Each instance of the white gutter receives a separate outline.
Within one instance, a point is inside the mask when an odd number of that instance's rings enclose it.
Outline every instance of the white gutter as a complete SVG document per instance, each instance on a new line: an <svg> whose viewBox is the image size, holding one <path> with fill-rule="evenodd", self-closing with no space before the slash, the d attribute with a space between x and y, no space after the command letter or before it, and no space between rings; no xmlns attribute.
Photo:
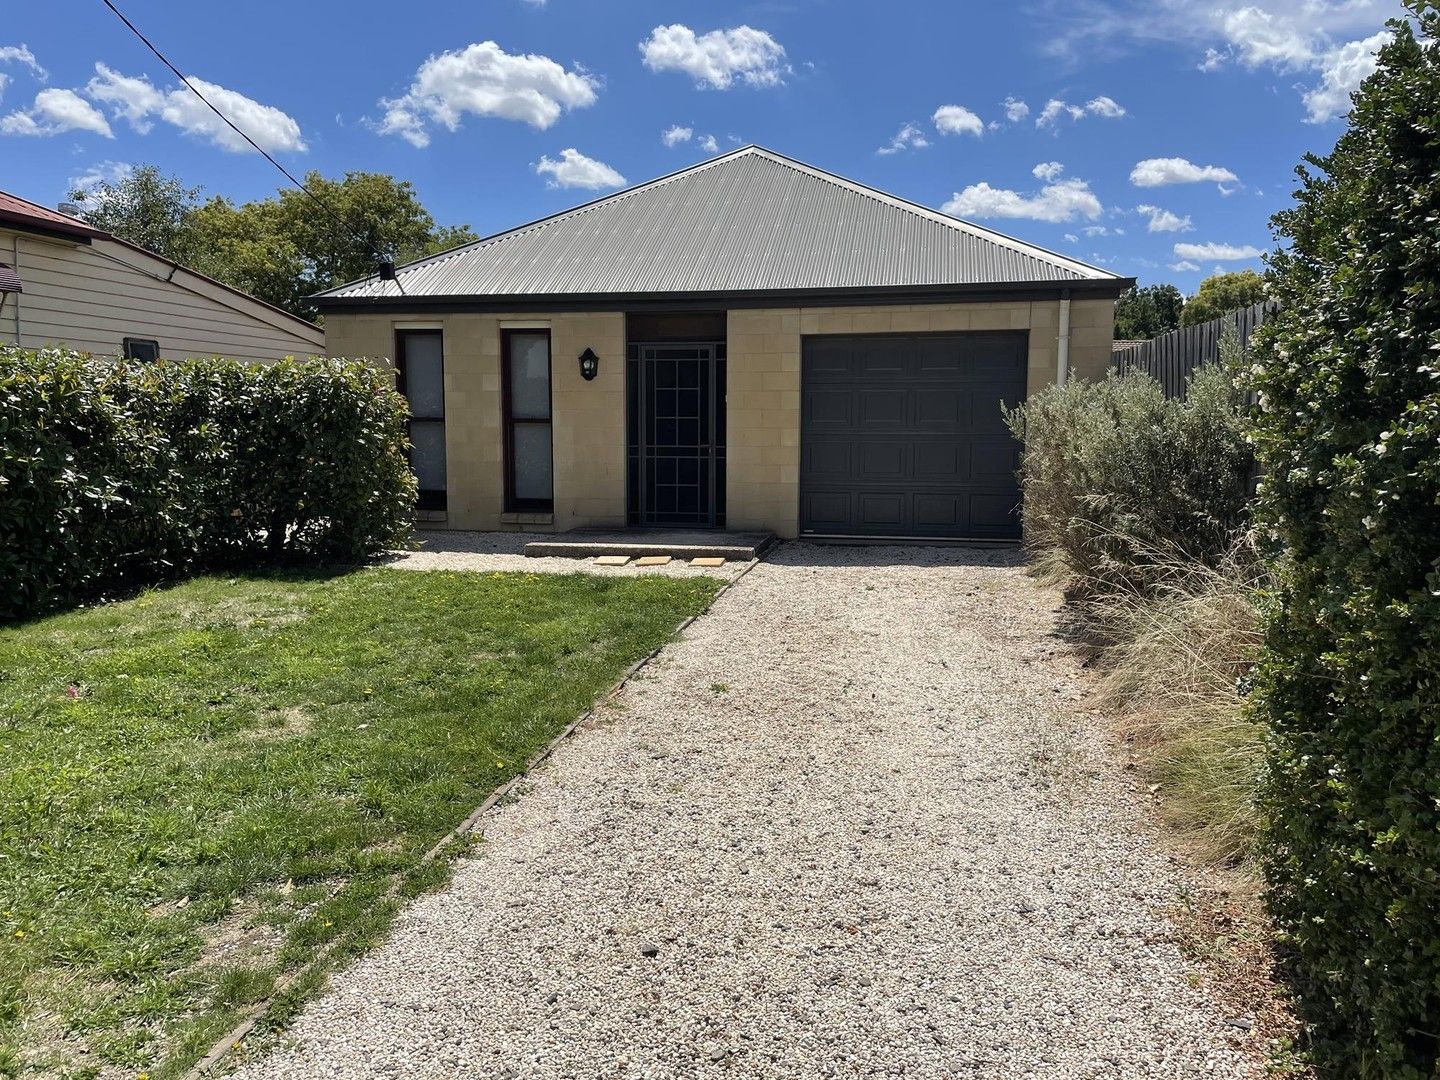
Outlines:
<svg viewBox="0 0 1440 1080"><path fill-rule="evenodd" d="M1069 367L1068 357L1070 341L1071 309L1071 300L1066 295L1060 302L1057 359L1057 383L1063 385L1068 381Z"/></svg>

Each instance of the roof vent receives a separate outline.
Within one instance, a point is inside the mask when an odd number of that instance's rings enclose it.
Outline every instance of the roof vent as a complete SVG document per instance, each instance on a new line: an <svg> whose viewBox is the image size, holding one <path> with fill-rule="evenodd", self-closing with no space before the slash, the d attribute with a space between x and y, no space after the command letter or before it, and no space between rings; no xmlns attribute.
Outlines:
<svg viewBox="0 0 1440 1080"><path fill-rule="evenodd" d="M57 210L61 213L71 217L79 217L80 211L80 207L74 202L67 201L57 204Z"/></svg>

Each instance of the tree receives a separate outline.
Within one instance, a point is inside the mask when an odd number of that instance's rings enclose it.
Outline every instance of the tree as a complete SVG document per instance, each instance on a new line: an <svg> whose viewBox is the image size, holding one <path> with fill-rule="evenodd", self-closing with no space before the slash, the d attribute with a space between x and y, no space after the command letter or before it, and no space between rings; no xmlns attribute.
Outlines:
<svg viewBox="0 0 1440 1080"><path fill-rule="evenodd" d="M187 262L194 254L192 217L198 204L199 187L186 187L178 177L163 175L156 165L140 165L117 181L103 181L90 190L73 190L69 197L81 207L80 217L88 224L177 262Z"/></svg>
<svg viewBox="0 0 1440 1080"><path fill-rule="evenodd" d="M304 180L308 192L283 187L271 198L239 204L219 195L199 204L198 189L185 188L176 178L164 178L154 166L143 166L118 184L98 187L84 218L97 226L298 315L313 319L316 313L308 295L374 273L382 257L404 263L477 239L468 226L438 226L409 183L379 173L351 172L336 181L311 171Z"/></svg>
<svg viewBox="0 0 1440 1080"><path fill-rule="evenodd" d="M1181 325L1188 326L1209 321L1239 309L1249 307L1267 298L1267 286L1264 278L1252 269L1235 272L1215 274L1202 281L1196 295L1186 302L1181 318Z"/></svg>
<svg viewBox="0 0 1440 1080"><path fill-rule="evenodd" d="M1256 335L1251 357L1260 406L1251 433L1267 477L1259 516L1264 533L1278 542L1263 651L1255 673L1254 716L1270 729L1261 802L1266 822L1262 853L1271 912L1292 946L1301 999L1326 1076L1420 1078L1440 1073L1440 569L1440 236L1440 3L1406 0L1421 38L1408 21L1394 20L1375 72L1355 94L1348 127L1329 156L1309 156L1300 169L1296 205L1272 219L1289 248L1270 258L1271 278L1281 309Z"/></svg>
<svg viewBox="0 0 1440 1080"><path fill-rule="evenodd" d="M1175 285L1163 284L1129 289L1117 299L1115 314L1115 339L1120 340L1147 340L1179 327L1185 300Z"/></svg>

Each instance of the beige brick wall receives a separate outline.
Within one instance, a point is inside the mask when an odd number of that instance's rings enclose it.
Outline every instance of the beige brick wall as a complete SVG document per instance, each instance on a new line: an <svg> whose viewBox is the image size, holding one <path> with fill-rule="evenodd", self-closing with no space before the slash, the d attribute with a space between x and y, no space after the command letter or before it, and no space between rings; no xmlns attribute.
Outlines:
<svg viewBox="0 0 1440 1080"><path fill-rule="evenodd" d="M397 328L434 326L444 331L449 508L443 526L462 529L555 528L622 525L625 518L624 314L608 312L529 315L450 314L431 318L339 313L326 317L327 344L330 355L366 357L388 364ZM804 335L979 330L1029 331L1028 391L1032 394L1055 381L1060 304L1049 301L902 306L732 310L728 315L727 525L736 529L769 529L787 538L798 533L801 339ZM522 521L503 512L503 463L500 391L500 332L506 326L547 326L551 331L555 498L553 522ZM1071 377L1102 378L1110 365L1113 301L1085 300L1071 303ZM600 356L600 375L590 384L580 379L577 357L588 345Z"/></svg>
<svg viewBox="0 0 1440 1080"><path fill-rule="evenodd" d="M787 539L798 533L798 482L800 463L800 360L803 335L1018 330L1029 331L1028 393L1033 394L1056 380L1060 305L1057 301L866 307L732 310L728 317L727 525L737 529L770 529ZM1101 378L1109 366L1112 342L1113 300L1072 301L1069 363L1072 377Z"/></svg>
<svg viewBox="0 0 1440 1080"><path fill-rule="evenodd" d="M458 529L568 529L588 525L623 525L625 516L624 377L624 315L620 313L573 313L546 315L449 314L432 318L338 313L326 317L329 355L363 357L390 364L397 329L430 327L442 329L445 372L448 508L444 520L430 523ZM501 330L508 327L544 327L551 330L554 512L550 521L504 513L503 444L501 393ZM579 373L578 356L588 346L601 358L598 377L587 384Z"/></svg>

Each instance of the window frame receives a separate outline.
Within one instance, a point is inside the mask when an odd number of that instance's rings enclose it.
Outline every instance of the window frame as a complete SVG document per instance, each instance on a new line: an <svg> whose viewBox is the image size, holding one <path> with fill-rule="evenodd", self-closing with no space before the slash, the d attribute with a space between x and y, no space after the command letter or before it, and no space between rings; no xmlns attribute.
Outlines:
<svg viewBox="0 0 1440 1080"><path fill-rule="evenodd" d="M445 364L444 331L438 328L413 328L397 327L395 331L395 349L394 358L396 377L396 389L410 405L406 382L406 341L411 336L425 336L438 338L440 342L440 374L441 380L440 411L439 415L418 416L411 413L406 422L407 440L414 444L411 435L411 426L415 421L440 423L443 435L447 424L445 409L444 378ZM417 489L417 510L444 511L448 509L448 453L446 459L446 487L442 489ZM413 448L408 454L412 462L411 467L413 472Z"/></svg>
<svg viewBox="0 0 1440 1080"><path fill-rule="evenodd" d="M504 506L506 513L554 513L554 427L553 409L554 389L554 355L552 330L548 327L518 328L501 329L501 387L503 438ZM549 367L547 374L547 420L515 419L513 410L511 364L511 342L515 336L542 336L546 338ZM551 478L551 499L519 499L515 493L515 464L514 435L517 424L537 425L543 423L550 428Z"/></svg>
<svg viewBox="0 0 1440 1080"><path fill-rule="evenodd" d="M127 336L122 339L122 355L125 360L143 363L152 363L158 361L160 357L160 348L158 340L131 336ZM150 357L136 356L132 354L132 348L137 345L153 347L154 355Z"/></svg>

